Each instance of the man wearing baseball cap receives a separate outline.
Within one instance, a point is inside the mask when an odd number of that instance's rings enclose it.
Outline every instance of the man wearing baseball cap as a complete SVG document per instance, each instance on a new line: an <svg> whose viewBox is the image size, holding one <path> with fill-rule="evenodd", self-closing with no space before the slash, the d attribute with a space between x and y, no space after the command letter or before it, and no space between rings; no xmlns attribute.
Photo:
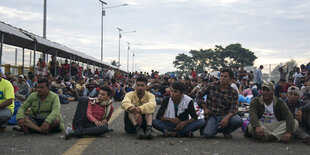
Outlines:
<svg viewBox="0 0 310 155"><path fill-rule="evenodd" d="M298 128L296 133L296 137L305 140L303 141L309 145L310 145L310 135L307 133L310 133L310 103L302 102L304 101L299 100L300 92L299 88L295 86L288 87L287 100L286 102L290 111L294 117L299 123L299 128Z"/></svg>
<svg viewBox="0 0 310 155"><path fill-rule="evenodd" d="M2 71L0 67L0 132L4 132L5 131L8 120L11 118L14 111L14 89L11 83L7 80L3 78L2 77Z"/></svg>
<svg viewBox="0 0 310 155"><path fill-rule="evenodd" d="M250 136L254 138L259 139L262 141L275 141L273 140L281 141L285 143L291 139L292 134L294 134L298 128L298 121L294 120L293 116L284 101L279 99L274 95L275 91L275 87L273 83L265 81L262 85L262 96L256 97L251 101L250 106L250 123L246 131L245 135Z"/></svg>

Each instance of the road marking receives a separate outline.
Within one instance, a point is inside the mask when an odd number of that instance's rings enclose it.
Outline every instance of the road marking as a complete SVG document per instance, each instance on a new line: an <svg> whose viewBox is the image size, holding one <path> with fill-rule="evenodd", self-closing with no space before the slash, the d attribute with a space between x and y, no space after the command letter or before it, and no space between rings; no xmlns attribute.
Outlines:
<svg viewBox="0 0 310 155"><path fill-rule="evenodd" d="M70 148L64 153L62 154L65 155L78 155L82 154L85 149L91 144L93 143L93 141L97 138L82 138L77 142ZM115 111L114 111L109 121L109 124L113 122L122 112L123 111L121 107L120 107Z"/></svg>

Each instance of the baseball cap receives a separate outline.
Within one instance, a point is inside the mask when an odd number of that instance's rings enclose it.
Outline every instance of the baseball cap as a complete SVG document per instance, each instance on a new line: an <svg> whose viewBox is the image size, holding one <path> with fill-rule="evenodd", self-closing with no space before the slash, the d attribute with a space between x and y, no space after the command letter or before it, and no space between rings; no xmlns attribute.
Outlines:
<svg viewBox="0 0 310 155"><path fill-rule="evenodd" d="M297 94L299 95L300 93L299 88L295 86L292 86L288 88L288 93L292 93Z"/></svg>
<svg viewBox="0 0 310 155"><path fill-rule="evenodd" d="M275 86L272 82L264 81L263 85L262 83L262 88L266 87L267 88L270 90L274 90L273 91L275 90Z"/></svg>
<svg viewBox="0 0 310 155"><path fill-rule="evenodd" d="M23 75L19 75L18 78L24 78L24 76Z"/></svg>

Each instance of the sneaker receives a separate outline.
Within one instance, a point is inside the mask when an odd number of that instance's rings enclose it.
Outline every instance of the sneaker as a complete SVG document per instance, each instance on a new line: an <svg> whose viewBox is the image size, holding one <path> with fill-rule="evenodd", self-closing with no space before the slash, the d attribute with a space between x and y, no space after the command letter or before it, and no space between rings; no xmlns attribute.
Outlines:
<svg viewBox="0 0 310 155"><path fill-rule="evenodd" d="M146 133L145 134L147 139L151 139L156 137L155 133L152 131L152 126L148 126L146 130Z"/></svg>
<svg viewBox="0 0 310 155"><path fill-rule="evenodd" d="M11 129L14 131L22 132L23 131L21 127L17 126L15 126Z"/></svg>
<svg viewBox="0 0 310 155"><path fill-rule="evenodd" d="M223 133L224 137L228 139L231 139L232 137L233 136L229 133Z"/></svg>
<svg viewBox="0 0 310 155"><path fill-rule="evenodd" d="M136 135L138 139L142 139L146 136L145 135L143 128L142 128L139 126L137 126L136 129Z"/></svg>
<svg viewBox="0 0 310 155"><path fill-rule="evenodd" d="M71 138L72 137L73 129L69 127L68 126L65 132L65 140L67 140Z"/></svg>

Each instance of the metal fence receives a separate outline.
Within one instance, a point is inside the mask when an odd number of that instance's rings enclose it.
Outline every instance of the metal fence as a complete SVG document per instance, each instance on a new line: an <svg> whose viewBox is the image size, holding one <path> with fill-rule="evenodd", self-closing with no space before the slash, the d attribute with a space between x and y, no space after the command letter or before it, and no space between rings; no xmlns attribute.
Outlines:
<svg viewBox="0 0 310 155"><path fill-rule="evenodd" d="M281 66L287 62L282 62L278 64L262 64L263 66L263 71L262 69L263 76L263 80L270 81L272 80L276 82L279 81L280 77L280 72L278 70L279 66ZM248 71L253 71L255 76L255 74L256 70L260 67L258 66L247 66L243 68ZM302 62L298 61L300 62L295 62L297 63L297 67L301 67L299 66L303 64L306 65L308 63L310 62L308 61L309 62L306 61ZM288 80L289 72L293 70L292 66L290 66L288 72L286 79L287 80Z"/></svg>

